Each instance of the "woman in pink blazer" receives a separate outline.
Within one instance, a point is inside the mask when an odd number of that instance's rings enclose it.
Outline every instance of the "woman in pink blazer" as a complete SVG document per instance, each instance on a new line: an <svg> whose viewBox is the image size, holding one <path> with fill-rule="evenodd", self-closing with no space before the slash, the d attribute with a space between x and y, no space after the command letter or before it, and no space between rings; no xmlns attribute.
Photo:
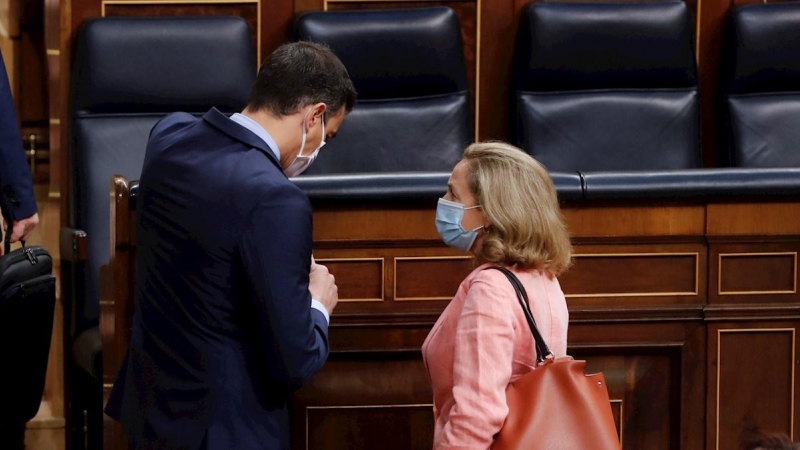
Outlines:
<svg viewBox="0 0 800 450"><path fill-rule="evenodd" d="M422 348L425 363L433 390L435 427L433 448L437 450L454 449L484 450L490 448L508 413L505 391L509 383L535 368L536 356L533 337L511 284L501 272L485 268L500 264L515 273L526 289L536 323L555 357L565 357L568 321L566 301L556 276L569 266L571 258L571 244L559 207L554 186L545 168L520 149L504 143L475 143L466 149L462 159L454 168L449 181L447 193L438 203L435 224L444 242L457 249L474 254L479 265L460 285L454 297L430 332Z"/></svg>

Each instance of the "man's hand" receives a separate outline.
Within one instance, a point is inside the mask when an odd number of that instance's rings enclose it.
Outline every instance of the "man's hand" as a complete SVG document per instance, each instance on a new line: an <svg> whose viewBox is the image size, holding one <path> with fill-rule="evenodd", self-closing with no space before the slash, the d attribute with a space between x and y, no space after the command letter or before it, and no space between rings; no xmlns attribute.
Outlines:
<svg viewBox="0 0 800 450"><path fill-rule="evenodd" d="M28 218L13 222L13 230L10 239L12 243L16 242L20 240L27 240L34 228L39 224L39 220L38 213L35 213L34 215Z"/></svg>
<svg viewBox="0 0 800 450"><path fill-rule="evenodd" d="M312 263L309 278L309 288L312 298L320 302L327 310L330 316L338 303L338 288L335 282L335 278L329 271L326 266L314 263Z"/></svg>
<svg viewBox="0 0 800 450"><path fill-rule="evenodd" d="M14 221L13 224L10 238L11 244L21 240L27 240L33 230L39 223L38 213L35 213L34 215L25 219ZM0 245L0 255L2 255L4 246ZM8 231L5 226L3 232Z"/></svg>

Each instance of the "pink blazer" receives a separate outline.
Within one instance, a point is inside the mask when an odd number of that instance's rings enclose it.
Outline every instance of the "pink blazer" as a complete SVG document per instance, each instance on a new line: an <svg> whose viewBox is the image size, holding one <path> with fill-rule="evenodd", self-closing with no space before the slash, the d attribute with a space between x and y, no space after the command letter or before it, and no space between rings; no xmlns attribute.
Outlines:
<svg viewBox="0 0 800 450"><path fill-rule="evenodd" d="M512 287L506 276L496 270L485 270L486 264L477 268L461 283L455 296L440 317L427 337L422 348L424 361L432 387L435 425L433 446L435 450L456 449L483 450L491 448L494 435L500 430L508 413L504 391L508 384L534 368L536 358L534 340ZM566 355L568 312L564 295L556 278L543 271L518 271L512 269L526 289L538 328L557 358Z"/></svg>

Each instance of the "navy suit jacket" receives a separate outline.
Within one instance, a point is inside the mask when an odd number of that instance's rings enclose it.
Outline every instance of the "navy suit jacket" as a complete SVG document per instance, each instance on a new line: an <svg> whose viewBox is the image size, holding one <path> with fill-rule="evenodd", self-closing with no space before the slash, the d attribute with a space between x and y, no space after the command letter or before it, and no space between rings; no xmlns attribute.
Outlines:
<svg viewBox="0 0 800 450"><path fill-rule="evenodd" d="M37 207L28 165L26 160L17 119L15 106L2 54L0 52L0 192L3 196L5 206L8 211L4 211L11 220L21 220L31 216L37 212Z"/></svg>
<svg viewBox="0 0 800 450"><path fill-rule="evenodd" d="M291 392L308 381L322 366L328 356L327 321L321 312L312 308L308 288L312 241L312 212L307 196L284 175L277 159L261 139L213 108L201 118L179 112L162 119L151 132L139 185L135 301L135 308L130 345L105 411L121 422L135 449L288 449L289 425L286 403Z"/></svg>

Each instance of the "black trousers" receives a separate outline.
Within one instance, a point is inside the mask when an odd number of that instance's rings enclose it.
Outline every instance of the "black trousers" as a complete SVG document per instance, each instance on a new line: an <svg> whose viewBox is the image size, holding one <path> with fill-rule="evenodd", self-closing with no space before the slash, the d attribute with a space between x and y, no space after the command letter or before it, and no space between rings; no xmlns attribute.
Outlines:
<svg viewBox="0 0 800 450"><path fill-rule="evenodd" d="M25 430L26 422L14 422L2 421L0 424L0 448L4 450L24 450L25 446L24 441Z"/></svg>

